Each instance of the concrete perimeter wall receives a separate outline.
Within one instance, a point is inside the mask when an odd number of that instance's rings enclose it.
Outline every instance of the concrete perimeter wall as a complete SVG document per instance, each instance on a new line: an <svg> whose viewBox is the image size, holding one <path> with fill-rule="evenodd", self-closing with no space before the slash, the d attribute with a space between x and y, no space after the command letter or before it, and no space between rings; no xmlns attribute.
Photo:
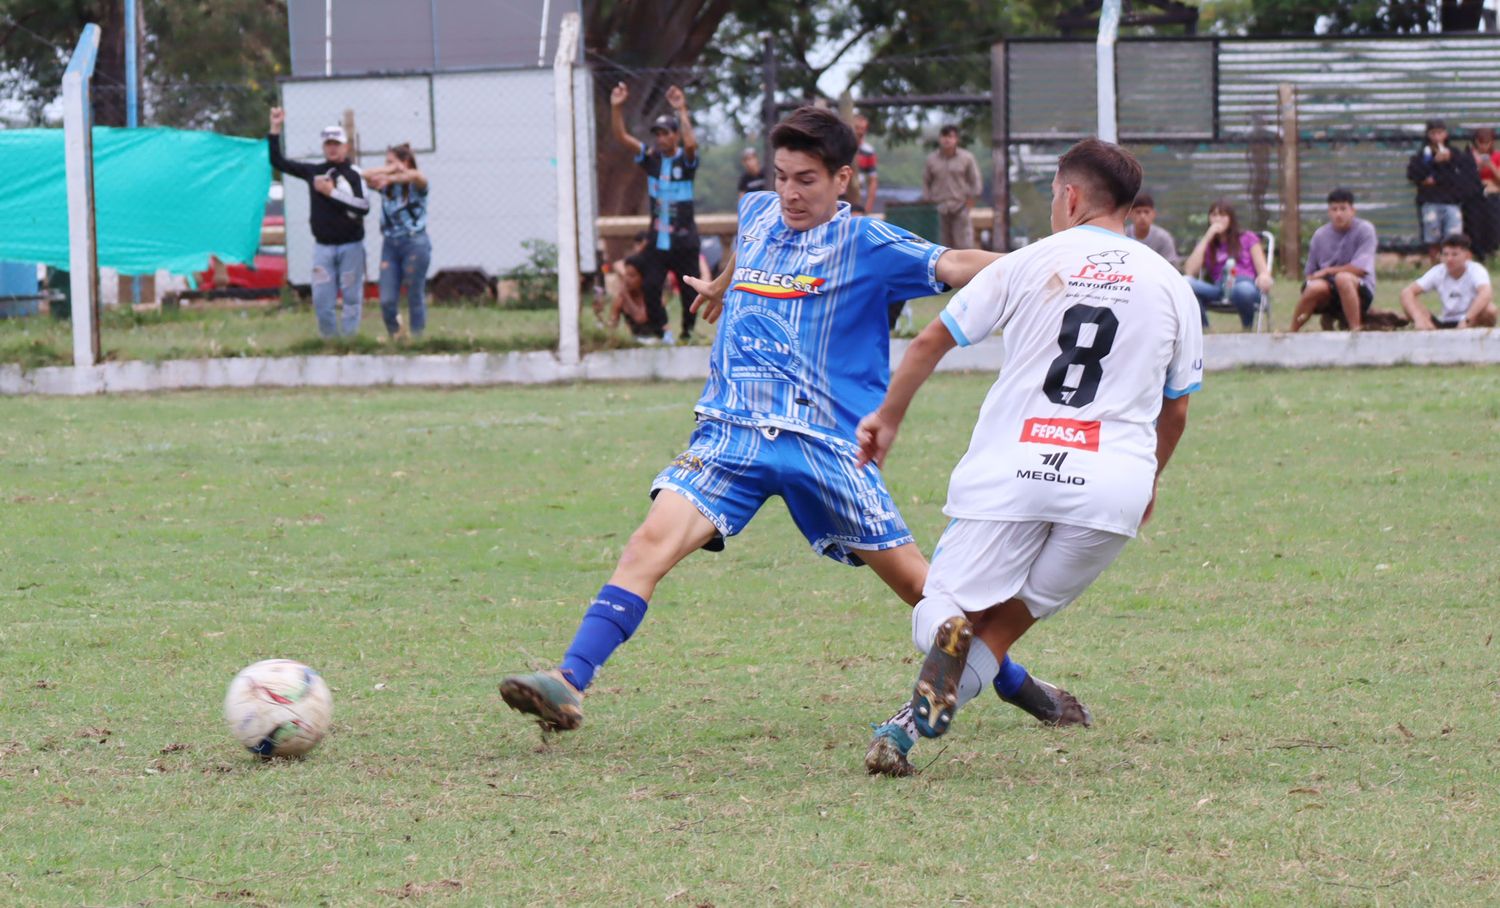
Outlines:
<svg viewBox="0 0 1500 908"><path fill-rule="evenodd" d="M93 367L47 367L27 371L18 366L0 366L0 394L88 395L92 394L218 388L355 387L402 386L448 387L592 381L703 379L708 373L709 347L660 347L600 352L587 355L577 367L563 366L551 351L431 356L326 356L182 360L159 362L112 362ZM1407 332L1209 335L1205 339L1205 366L1211 371L1248 367L1310 368L1415 365L1500 364L1500 328L1425 332ZM977 345L952 351L940 366L941 371L999 371L1003 357L998 337ZM893 364L906 349L906 340L892 342Z"/></svg>

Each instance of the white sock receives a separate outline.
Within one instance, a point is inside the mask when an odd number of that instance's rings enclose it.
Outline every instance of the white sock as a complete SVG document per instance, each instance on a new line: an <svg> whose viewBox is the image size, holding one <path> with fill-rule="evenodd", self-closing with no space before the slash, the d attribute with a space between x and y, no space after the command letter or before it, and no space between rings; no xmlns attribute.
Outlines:
<svg viewBox="0 0 1500 908"><path fill-rule="evenodd" d="M983 641L975 637L971 643L963 674L960 681L958 706L961 707L987 689L991 687L999 671L999 663L993 653Z"/></svg>
<svg viewBox="0 0 1500 908"><path fill-rule="evenodd" d="M964 617L964 612L950 601L928 597L921 600L915 607L912 614L913 642L918 651L925 656L931 649L934 644L938 628L951 617Z"/></svg>

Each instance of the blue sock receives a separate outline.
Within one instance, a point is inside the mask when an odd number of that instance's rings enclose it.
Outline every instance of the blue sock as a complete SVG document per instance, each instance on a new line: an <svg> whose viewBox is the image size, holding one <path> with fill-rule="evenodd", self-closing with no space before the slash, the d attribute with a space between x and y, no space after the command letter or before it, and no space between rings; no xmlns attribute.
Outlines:
<svg viewBox="0 0 1500 908"><path fill-rule="evenodd" d="M1028 676L1026 669L1019 663L1014 661L1007 655L1004 659L994 681L995 688L1000 696L1007 699L1013 698L1020 690Z"/></svg>
<svg viewBox="0 0 1500 908"><path fill-rule="evenodd" d="M647 609L647 602L635 594L620 587L605 584L591 603L560 666L561 673L580 691L586 689L597 671L617 648L632 636L643 620Z"/></svg>

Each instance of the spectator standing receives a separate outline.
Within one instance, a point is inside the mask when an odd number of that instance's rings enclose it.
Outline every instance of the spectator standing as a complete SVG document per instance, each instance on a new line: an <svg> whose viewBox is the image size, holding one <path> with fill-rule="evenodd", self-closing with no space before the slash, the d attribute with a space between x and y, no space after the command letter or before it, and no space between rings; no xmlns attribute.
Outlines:
<svg viewBox="0 0 1500 908"><path fill-rule="evenodd" d="M1481 128L1475 130L1468 152L1473 161L1478 181L1477 191L1471 195L1463 210L1465 226L1472 244L1472 254L1481 260L1486 259L1500 247L1500 151L1496 151L1494 129Z"/></svg>
<svg viewBox="0 0 1500 908"><path fill-rule="evenodd" d="M766 179L763 173L758 153L754 148L745 148L741 155L742 170L738 183L738 197L742 200L745 194L752 192L766 191L768 187Z"/></svg>
<svg viewBox="0 0 1500 908"><path fill-rule="evenodd" d="M1170 233L1156 224L1157 211L1152 196L1143 192L1138 195L1133 204L1131 211L1131 218L1126 227L1127 235L1145 245L1175 267L1179 266L1180 258L1175 245L1175 241Z"/></svg>
<svg viewBox="0 0 1500 908"><path fill-rule="evenodd" d="M1233 305L1245 329L1251 327L1260 304L1261 293L1271 291L1273 280L1269 264L1259 238L1254 232L1241 229L1233 205L1222 199L1209 206L1209 226L1189 255L1183 270L1199 302L1204 327L1208 324L1208 305L1222 300Z"/></svg>
<svg viewBox="0 0 1500 908"><path fill-rule="evenodd" d="M959 146L960 136L958 127L949 123L941 128L939 139L939 148L927 157L923 175L924 196L937 207L940 220L940 244L953 249L974 248L971 210L984 187L977 162L972 154Z"/></svg>
<svg viewBox="0 0 1500 908"><path fill-rule="evenodd" d="M870 121L863 114L856 114L851 122L858 144L854 162L854 178L850 182L844 198L851 204L854 214L874 213L879 181L878 172L878 155L873 145L866 140Z"/></svg>
<svg viewBox="0 0 1500 908"><path fill-rule="evenodd" d="M658 116L650 128L654 143L650 147L632 136L625 128L622 107L629 95L627 86L621 81L611 92L611 118L613 131L619 142L634 153L636 163L646 172L651 209L651 230L655 237L646 254L645 292L652 320L665 329L667 318L661 295L667 273L694 276L699 272L700 244L694 214L694 181L699 165L698 146L683 91L675 85L668 89L665 97L675 113ZM697 297L697 292L688 286L682 294L682 340L690 340L696 318L690 308Z"/></svg>
<svg viewBox="0 0 1500 908"><path fill-rule="evenodd" d="M1462 204L1472 193L1477 178L1470 155L1457 153L1448 145L1448 131L1444 120L1432 119L1427 122L1425 144L1409 159L1406 178L1417 186L1417 200L1423 241L1427 246L1431 260L1436 264L1442 239L1449 234L1463 232Z"/></svg>
<svg viewBox="0 0 1500 908"><path fill-rule="evenodd" d="M311 187L309 220L315 243L311 283L312 297L320 333L324 338L356 334L360 327L365 266L363 219L370 209L360 172L348 161L348 138L342 126L326 126L321 133L324 160L316 164L290 161L281 153L280 138L285 118L283 108L272 108L269 117L268 147L271 165L281 173L307 181ZM343 299L342 321L335 317L339 296Z"/></svg>
<svg viewBox="0 0 1500 908"><path fill-rule="evenodd" d="M402 286L406 285L409 317L409 336L420 338L424 332L426 323L425 286L432 250L426 227L427 218L428 180L419 168L408 142L387 149L385 166L367 171L365 176L372 188L381 193L381 229L383 237L379 282L382 317L391 338L407 336L399 318L399 299Z"/></svg>
<svg viewBox="0 0 1500 908"><path fill-rule="evenodd" d="M1486 268L1472 259L1469 239L1460 233L1445 238L1441 246L1441 262L1401 291L1402 307L1419 331L1439 328L1496 327L1498 312L1494 303L1490 276ZM1418 299L1423 292L1437 292L1442 309L1436 319Z"/></svg>
<svg viewBox="0 0 1500 908"><path fill-rule="evenodd" d="M1328 223L1318 228L1310 241L1305 269L1306 278L1289 330L1298 332L1315 311L1347 326L1350 331L1358 331L1374 297L1377 235L1373 224L1357 217L1354 194L1346 189L1336 189L1328 194Z"/></svg>

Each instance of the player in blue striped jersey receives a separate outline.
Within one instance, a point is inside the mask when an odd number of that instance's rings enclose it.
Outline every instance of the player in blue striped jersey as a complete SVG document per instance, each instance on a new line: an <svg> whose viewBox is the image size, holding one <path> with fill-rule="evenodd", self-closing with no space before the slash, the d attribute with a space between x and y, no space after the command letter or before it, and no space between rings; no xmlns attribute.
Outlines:
<svg viewBox="0 0 1500 908"><path fill-rule="evenodd" d="M504 678L500 693L511 707L536 717L544 728L566 730L582 723L581 696L605 661L640 626L656 586L677 563L699 548L721 551L727 538L741 531L768 497L779 495L815 552L850 565L868 564L908 605L920 600L928 567L874 464L858 465L857 422L883 400L889 376L888 304L964 285L998 256L981 250L947 250L878 220L853 217L844 195L857 143L852 130L830 111L808 107L794 112L772 131L776 192L749 193L740 202L738 243L723 273L713 283L687 278L701 294L698 313L712 323L723 317L712 351L709 377L695 410L699 422L687 449L656 476L648 517L630 538L612 576L590 604L558 669Z"/></svg>

